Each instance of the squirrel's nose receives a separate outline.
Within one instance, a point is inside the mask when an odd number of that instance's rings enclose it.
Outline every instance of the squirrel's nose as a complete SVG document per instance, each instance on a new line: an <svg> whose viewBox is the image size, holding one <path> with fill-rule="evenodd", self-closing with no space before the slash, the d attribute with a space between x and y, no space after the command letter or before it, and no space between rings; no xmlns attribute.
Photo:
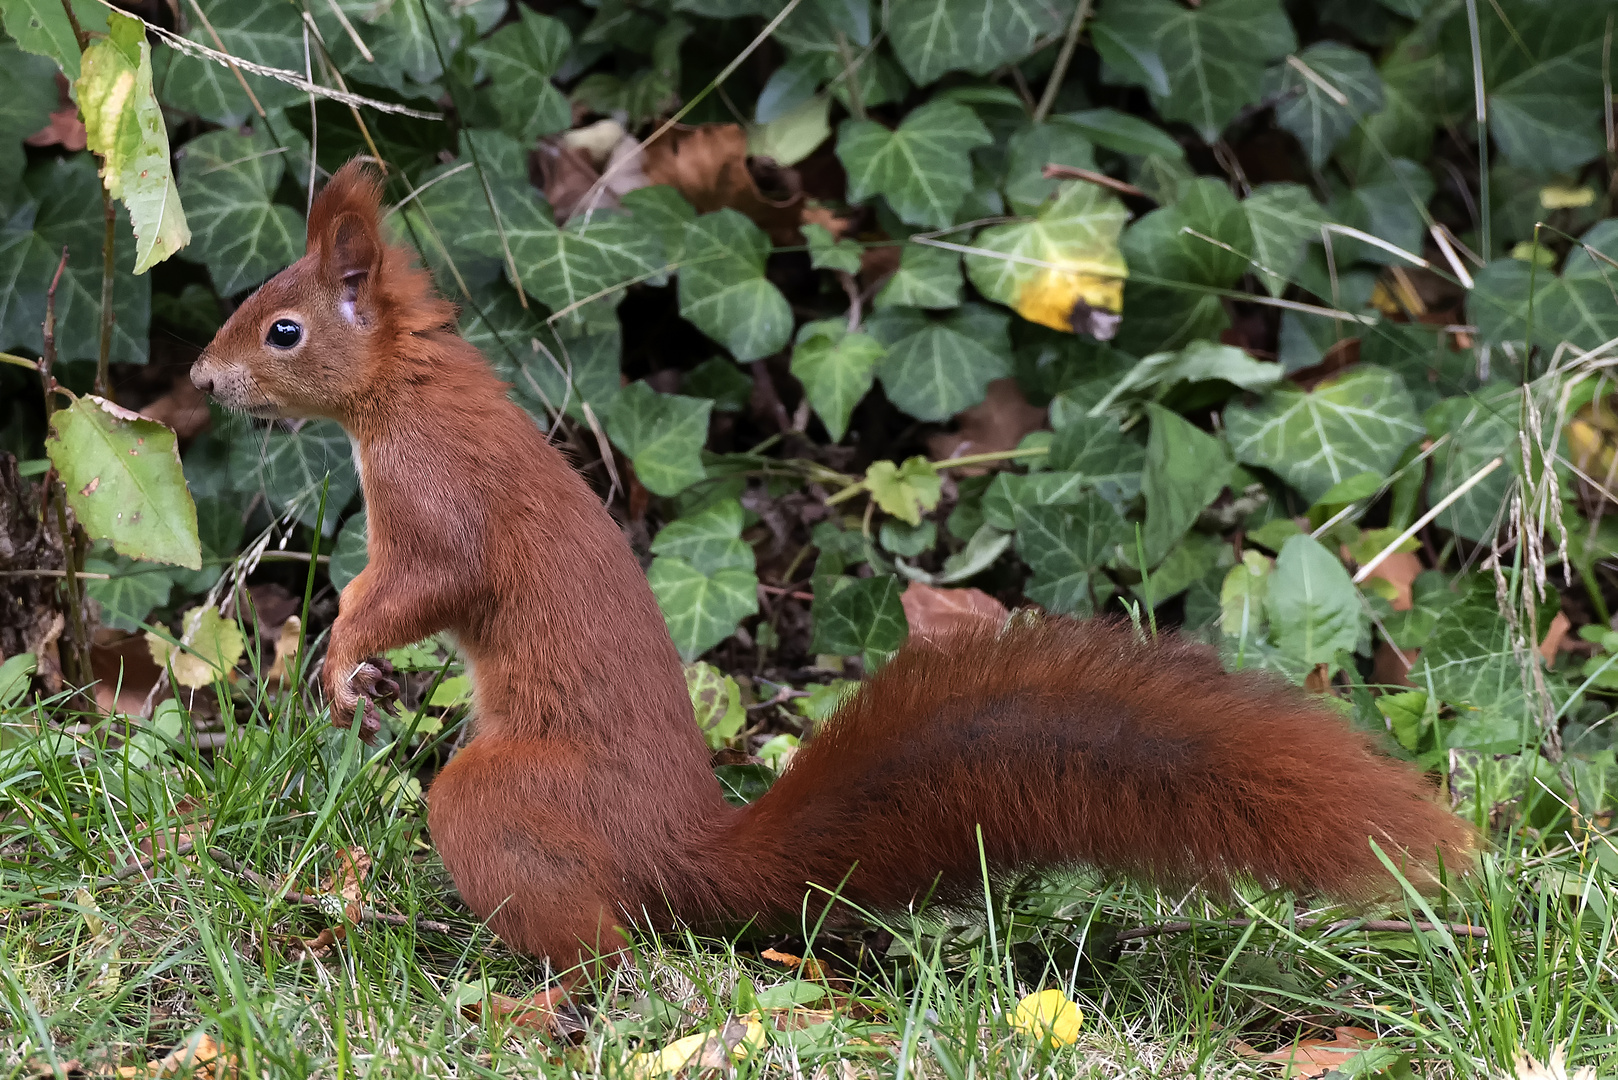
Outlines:
<svg viewBox="0 0 1618 1080"><path fill-rule="evenodd" d="M212 373L206 369L203 362L199 361L191 366L190 377L195 387L206 394L212 395L214 384L214 379Z"/></svg>

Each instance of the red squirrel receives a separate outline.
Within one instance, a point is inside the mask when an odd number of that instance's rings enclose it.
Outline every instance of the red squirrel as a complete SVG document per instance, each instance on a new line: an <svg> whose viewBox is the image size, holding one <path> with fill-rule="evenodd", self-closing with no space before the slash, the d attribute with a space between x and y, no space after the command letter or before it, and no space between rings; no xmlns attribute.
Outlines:
<svg viewBox="0 0 1618 1080"><path fill-rule="evenodd" d="M1432 800L1417 770L1382 756L1323 705L1271 676L1225 672L1212 650L1169 636L1145 641L1118 623L1045 617L906 643L799 751L768 793L743 809L724 801L695 721L680 661L638 560L607 510L456 329L456 307L434 293L428 274L381 234L379 179L356 160L338 170L311 206L305 254L236 309L191 370L194 383L225 406L261 417L328 417L353 435L369 518L369 564L342 592L322 675L334 724L367 712L381 673L367 658L448 629L474 675L474 736L439 773L427 792L430 834L463 899L511 948L548 957L557 971L623 949L629 924L698 923L795 913L812 886L834 889L868 910L895 911L922 898L965 903L982 894L979 836L991 873L1086 864L1159 882L1223 889L1241 880L1358 900L1385 894L1391 882L1369 841L1374 840L1419 883L1433 884L1441 861L1462 870L1478 848L1473 828Z"/></svg>

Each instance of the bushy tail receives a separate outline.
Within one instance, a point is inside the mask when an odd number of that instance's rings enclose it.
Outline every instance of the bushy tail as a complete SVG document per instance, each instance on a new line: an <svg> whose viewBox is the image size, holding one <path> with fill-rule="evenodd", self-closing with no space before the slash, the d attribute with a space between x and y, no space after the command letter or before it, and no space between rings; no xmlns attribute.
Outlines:
<svg viewBox="0 0 1618 1080"><path fill-rule="evenodd" d="M1200 884L1217 892L1242 879L1353 900L1386 893L1394 886L1367 839L1400 861L1413 882L1431 882L1440 858L1456 869L1470 866L1477 846L1473 829L1435 802L1417 770L1381 755L1326 707L1272 676L1225 673L1211 649L1171 637L1143 643L1118 623L1046 619L908 645L805 745L769 793L731 822L721 842L734 856L715 863L748 870L715 885L729 911L797 909L807 882L833 889L846 880L844 896L879 910L897 909L929 894L947 902L981 895L978 829L991 871L1002 873L1032 866L1090 865L1165 884Z"/></svg>

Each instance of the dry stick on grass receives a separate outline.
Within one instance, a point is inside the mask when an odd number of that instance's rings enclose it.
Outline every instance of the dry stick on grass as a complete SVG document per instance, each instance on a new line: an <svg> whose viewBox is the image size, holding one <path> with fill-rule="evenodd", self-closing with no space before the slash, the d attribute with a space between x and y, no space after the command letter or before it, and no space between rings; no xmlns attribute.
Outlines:
<svg viewBox="0 0 1618 1080"><path fill-rule="evenodd" d="M1347 919L1324 923L1319 919L1299 918L1292 921L1293 925L1303 928L1322 926L1326 932L1348 929L1360 929L1369 932L1435 932L1442 929L1456 935L1486 940L1489 934L1484 927L1453 923L1439 924L1398 920L1369 920ZM1245 917L1198 923L1182 921L1142 926L1120 932L1114 940L1125 941L1166 934L1182 933L1199 928L1243 928L1254 924L1254 920Z"/></svg>

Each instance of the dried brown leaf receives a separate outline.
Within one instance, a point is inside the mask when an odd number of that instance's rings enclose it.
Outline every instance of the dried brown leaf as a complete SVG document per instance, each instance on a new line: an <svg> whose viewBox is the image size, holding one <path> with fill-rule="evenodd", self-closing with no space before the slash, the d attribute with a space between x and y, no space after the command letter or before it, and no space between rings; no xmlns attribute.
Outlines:
<svg viewBox="0 0 1618 1080"><path fill-rule="evenodd" d="M804 199L801 190L792 191L791 171L771 167L761 172L772 185L786 188L784 199L765 196L747 156L747 134L739 124L707 124L694 127L678 126L643 149L643 167L648 182L672 186L701 214L729 207L738 210L764 229L778 245L801 243L800 224Z"/></svg>
<svg viewBox="0 0 1618 1080"><path fill-rule="evenodd" d="M937 459L1014 449L1027 434L1045 427L1048 410L1029 404L1014 378L1002 378L989 382L985 401L962 412L957 418L957 432L936 434L927 442L932 456ZM982 467L956 470L963 475L980 474L988 470Z"/></svg>
<svg viewBox="0 0 1618 1080"><path fill-rule="evenodd" d="M1280 1050L1268 1053L1261 1053L1247 1043L1238 1041L1232 1045L1238 1055L1256 1060L1281 1063L1284 1077L1315 1078L1341 1067L1352 1057L1362 1052L1377 1039L1377 1034L1365 1029L1345 1026L1334 1028L1334 1040L1304 1040Z"/></svg>
<svg viewBox="0 0 1618 1080"><path fill-rule="evenodd" d="M921 638L936 638L954 631L986 626L999 629L1010 615L1004 604L981 590L973 588L940 588L912 580L900 598L911 633Z"/></svg>

